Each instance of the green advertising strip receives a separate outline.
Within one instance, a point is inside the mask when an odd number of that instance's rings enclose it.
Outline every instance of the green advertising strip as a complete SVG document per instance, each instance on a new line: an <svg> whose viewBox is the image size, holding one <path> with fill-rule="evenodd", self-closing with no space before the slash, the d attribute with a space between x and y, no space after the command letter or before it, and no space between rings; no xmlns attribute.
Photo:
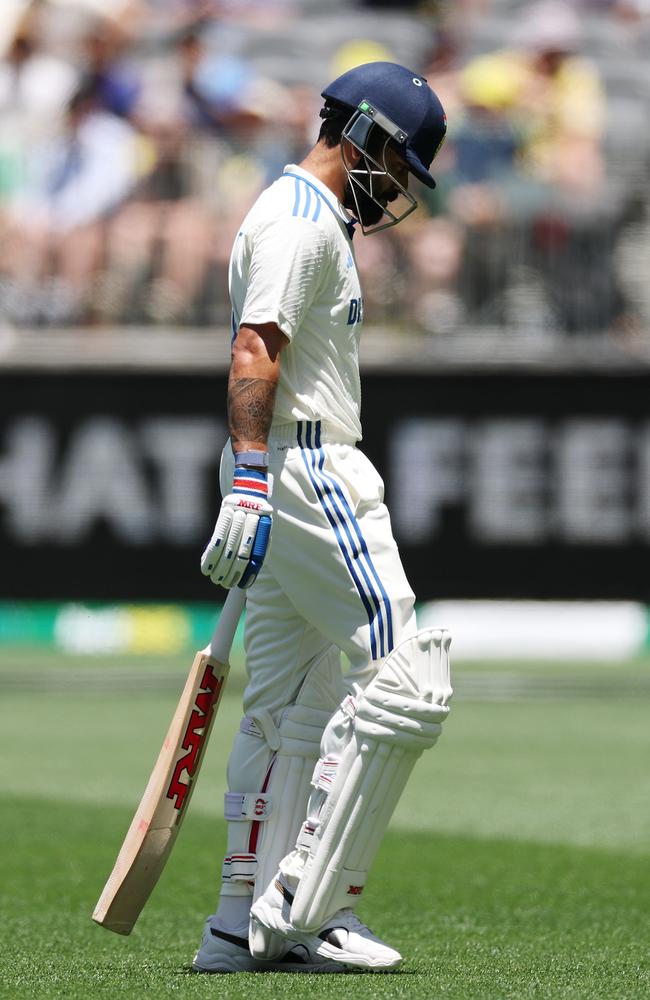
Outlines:
<svg viewBox="0 0 650 1000"><path fill-rule="evenodd" d="M190 604L69 602L0 602L0 647L45 647L73 654L173 655L207 647L223 605L203 602ZM605 659L621 660L650 652L650 609L638 604L633 615L623 602L608 619L616 624L615 639ZM523 656L516 630L510 638L511 648L506 650L503 637L498 637L498 656ZM436 605L418 605L418 616L422 625L436 624L438 612ZM463 653L462 633L467 631L473 610L470 603L464 610L464 628L459 627L459 640L456 650ZM232 647L237 654L243 652L243 615ZM481 647L483 658L495 657L495 647L490 645L487 635ZM590 659L587 654L565 649L563 655L567 659ZM566 616L572 613L572 605L568 603L562 613ZM584 617L576 619L576 628L584 628ZM477 658L465 649L465 659ZM548 613L558 615L557 603Z"/></svg>
<svg viewBox="0 0 650 1000"><path fill-rule="evenodd" d="M54 645L55 628L57 616L61 605L56 603L26 603L0 602L0 644L7 645Z"/></svg>
<svg viewBox="0 0 650 1000"><path fill-rule="evenodd" d="M173 604L139 604L15 602L0 602L0 646L40 646L53 647L74 653L131 653L135 654L172 653L206 647L219 617L222 605L204 603L187 605ZM243 616L234 640L234 649L243 647Z"/></svg>

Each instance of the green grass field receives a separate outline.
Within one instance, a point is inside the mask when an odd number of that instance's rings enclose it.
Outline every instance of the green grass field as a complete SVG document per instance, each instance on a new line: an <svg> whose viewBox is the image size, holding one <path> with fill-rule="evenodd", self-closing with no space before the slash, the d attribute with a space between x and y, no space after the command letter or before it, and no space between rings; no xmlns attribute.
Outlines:
<svg viewBox="0 0 650 1000"><path fill-rule="evenodd" d="M224 835L221 813L225 756L239 717L240 673L232 677L193 804L170 862L132 936L122 939L92 924L90 917L158 750L190 659L72 658L30 650L0 652L2 842L0 998L218 997L233 998L365 997L370 998L647 998L650 994L650 664L515 668L485 665L457 668L458 694L440 746L421 759L383 845L360 909L361 917L404 954L404 965L394 974L307 977L283 974L198 976L188 971L205 916L214 908Z"/></svg>

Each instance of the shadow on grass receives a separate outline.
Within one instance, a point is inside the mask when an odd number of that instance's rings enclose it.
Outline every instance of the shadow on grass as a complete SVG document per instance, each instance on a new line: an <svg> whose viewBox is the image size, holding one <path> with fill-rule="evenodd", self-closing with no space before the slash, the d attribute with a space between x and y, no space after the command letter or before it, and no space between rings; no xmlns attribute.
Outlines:
<svg viewBox="0 0 650 1000"><path fill-rule="evenodd" d="M375 970L360 968L344 968L334 971L311 970L307 969L288 972L279 968L259 970L253 970L245 972L212 972L195 970L190 965L186 965L177 970L177 975L194 977L209 976L219 977L224 976L262 976L277 975L285 977L291 977L296 975L325 977L345 975L378 977L376 976L420 976L425 974L415 970L399 968L395 969Z"/></svg>

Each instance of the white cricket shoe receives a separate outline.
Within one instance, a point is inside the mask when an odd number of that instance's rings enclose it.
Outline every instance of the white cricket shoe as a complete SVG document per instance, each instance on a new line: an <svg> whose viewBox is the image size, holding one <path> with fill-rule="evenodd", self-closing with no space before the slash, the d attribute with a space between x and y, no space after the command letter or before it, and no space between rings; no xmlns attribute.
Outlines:
<svg viewBox="0 0 650 1000"><path fill-rule="evenodd" d="M254 959L249 950L248 926L239 929L237 933L228 932L213 924L213 918L209 916L205 922L201 945L194 958L192 966L195 972L216 973L285 971L286 972L325 973L344 972L345 968L338 963L313 954L308 947L301 943L285 940L281 942L281 952L271 961Z"/></svg>
<svg viewBox="0 0 650 1000"><path fill-rule="evenodd" d="M276 878L252 907L250 920L249 947L251 954L256 958L271 955L278 935L303 944L314 954L349 967L359 967L378 970L395 968L402 960L400 953L383 942L363 924L352 910L345 908L338 911L317 932L302 932L290 923L290 911L294 896L280 878Z"/></svg>

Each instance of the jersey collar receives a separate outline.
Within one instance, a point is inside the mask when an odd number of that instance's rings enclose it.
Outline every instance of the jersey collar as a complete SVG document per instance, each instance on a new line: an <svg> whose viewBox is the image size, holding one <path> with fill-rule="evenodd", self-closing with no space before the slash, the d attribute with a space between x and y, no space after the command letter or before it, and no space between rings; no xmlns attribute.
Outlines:
<svg viewBox="0 0 650 1000"><path fill-rule="evenodd" d="M329 208L346 229L350 238L354 236L354 229L358 221L341 205L336 196L330 189L311 173L296 165L286 165L283 171L283 176L296 177L300 178L319 193Z"/></svg>

